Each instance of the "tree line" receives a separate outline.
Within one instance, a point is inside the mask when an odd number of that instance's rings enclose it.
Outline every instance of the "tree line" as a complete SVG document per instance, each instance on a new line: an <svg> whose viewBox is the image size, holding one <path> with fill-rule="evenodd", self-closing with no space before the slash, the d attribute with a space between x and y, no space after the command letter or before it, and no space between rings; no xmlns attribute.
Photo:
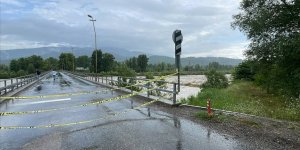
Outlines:
<svg viewBox="0 0 300 150"><path fill-rule="evenodd" d="M9 67L4 65L0 66L1 73L0 78L6 78L24 75L34 73L38 70L44 71L51 70L56 70L81 71L96 73L96 65L97 67L97 73L122 74L132 74L148 72L159 73L157 74L165 73L174 72L176 69L174 64L168 64L163 62L158 64L148 64L149 58L144 54L139 55L128 59L123 62L119 62L115 61L115 57L109 53L104 53L100 50L94 50L90 57L86 55L75 57L75 55L71 53L61 53L58 58L59 59L51 57L44 59L40 56L34 55L27 57L11 60ZM212 62L206 66L202 66L198 64L185 66L180 69L187 74L203 74L205 71L214 69L220 71L224 70L228 71L232 70L233 66L221 65L216 62ZM96 63L96 52L97 54L97 66Z"/></svg>
<svg viewBox="0 0 300 150"><path fill-rule="evenodd" d="M41 56L33 55L29 57L23 57L18 59L14 59L10 61L9 66L4 65L0 64L0 78L10 78L34 73L38 70L43 71L53 70L57 70L62 69L60 70L77 71L83 71L87 72L96 73L96 65L97 67L97 73L123 74L135 74L135 72L146 72L148 64L148 59L146 55L139 55L138 57L134 57L129 59L124 62L119 62L115 61L115 57L109 53L104 53L100 50L94 50L90 58L86 55L75 57L75 55L71 53L61 53L58 58L59 59L51 57L44 59ZM129 64L128 62L135 59L139 61ZM96 63L96 56L97 58L97 66Z"/></svg>
<svg viewBox="0 0 300 150"><path fill-rule="evenodd" d="M241 12L234 16L234 21L232 24L233 27L238 29L246 34L251 43L250 44L245 54L247 58L245 61L236 68L236 73L235 77L238 79L243 79L252 80L259 85L260 85L270 93L285 95L300 98L300 20L300 0L276 0L278 1L270 0L243 0L240 5Z"/></svg>

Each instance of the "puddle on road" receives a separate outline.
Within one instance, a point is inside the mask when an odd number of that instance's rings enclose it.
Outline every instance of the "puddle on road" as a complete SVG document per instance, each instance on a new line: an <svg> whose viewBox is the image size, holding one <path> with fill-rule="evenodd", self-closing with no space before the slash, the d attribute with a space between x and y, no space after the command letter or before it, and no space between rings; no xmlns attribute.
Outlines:
<svg viewBox="0 0 300 150"><path fill-rule="evenodd" d="M229 136L220 134L210 129L182 118L179 118L170 114L159 111L150 111L150 117L148 117L148 109L142 108L141 110L128 113L110 118L92 123L59 128L43 129L21 130L15 130L5 131L6 135L0 132L0 137L4 139L10 137L10 139L6 139L4 143L9 143L12 141L18 140L20 145L27 143L29 139L36 139L37 135L46 135L58 130L63 130L63 141L58 141L62 144L60 148L65 149L81 149L93 147L100 149L179 149L212 149L216 150L231 149L243 149L243 144ZM110 109L105 111L107 114L99 112L95 118L99 118L102 115L106 115L112 112L121 111L120 109L125 107L129 108L130 103L107 103L105 106ZM85 116L92 114L86 113L76 114L84 118L88 118ZM55 90L52 85L47 85L49 86L47 90ZM43 144L45 144L52 141L42 140ZM75 81L70 88L78 84ZM70 82L75 80L67 77ZM108 94L102 97L108 97L112 95ZM39 139L34 143L39 145ZM44 120L41 117L38 122ZM55 87L59 86L57 81ZM60 120L67 120L69 119L63 118ZM41 124L46 124L45 121ZM69 118L71 116L64 116ZM42 134L47 131L48 133Z"/></svg>
<svg viewBox="0 0 300 150"><path fill-rule="evenodd" d="M141 113L137 111L131 112L123 116L113 118L96 123L94 125L80 126L72 129L70 133L66 133L65 138L64 145L70 145L75 148L79 148L96 147L100 149L179 149L177 150L186 149L212 149L216 150L231 149L242 149L241 144L228 135L222 135L217 133L213 130L187 120L173 116L163 112L155 113L157 112L151 114L152 117L147 117L147 109L144 109ZM83 142L81 141L87 139Z"/></svg>

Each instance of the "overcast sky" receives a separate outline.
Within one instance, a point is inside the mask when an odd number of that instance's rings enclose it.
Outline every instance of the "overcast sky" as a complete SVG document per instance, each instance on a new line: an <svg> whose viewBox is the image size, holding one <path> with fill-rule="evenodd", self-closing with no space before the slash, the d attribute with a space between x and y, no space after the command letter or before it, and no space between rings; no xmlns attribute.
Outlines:
<svg viewBox="0 0 300 150"><path fill-rule="evenodd" d="M182 56L209 56L239 58L243 58L243 52L247 47L248 43L244 34L231 28L230 24L233 20L231 15L238 14L240 0L75 0L0 0L1 4L0 28L1 32L0 41L0 50L23 48L28 48L50 46L59 46L90 47L94 47L94 34L92 24L86 14L92 15L97 20L95 23L97 35L97 43L100 47L110 47L121 48L153 54L170 56L174 56L174 44L172 40L172 34L175 29L182 29L183 37Z"/></svg>

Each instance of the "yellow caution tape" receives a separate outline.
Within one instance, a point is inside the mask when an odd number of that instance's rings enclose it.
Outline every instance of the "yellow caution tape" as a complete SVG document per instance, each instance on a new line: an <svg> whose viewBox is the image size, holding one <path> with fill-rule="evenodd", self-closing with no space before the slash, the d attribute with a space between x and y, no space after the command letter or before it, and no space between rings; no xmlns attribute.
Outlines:
<svg viewBox="0 0 300 150"><path fill-rule="evenodd" d="M80 121L76 122L73 122L61 124L50 124L46 125L32 126L0 126L0 130L11 129L24 129L41 128L45 128L58 127L62 127L76 125L89 123L105 119L108 119L112 117L127 113L140 108L151 104L156 102L160 100L161 99L157 99L149 102L147 102L139 106L135 107L132 109L128 109L124 111L120 112L105 116L105 117L89 120Z"/></svg>
<svg viewBox="0 0 300 150"><path fill-rule="evenodd" d="M23 100L27 99L42 98L51 98L55 97L70 96L75 96L89 94L96 94L101 92L110 91L114 91L123 88L133 87L134 86L141 85L152 82L161 80L170 76L177 74L177 71L176 73L170 74L165 76L159 77L155 79L149 80L145 82L127 86L118 88L109 89L93 91L84 91L71 93L53 94L49 95L31 96L0 96L0 99L16 99Z"/></svg>
<svg viewBox="0 0 300 150"><path fill-rule="evenodd" d="M120 96L107 99L99 101L86 103L84 104L75 105L68 107L56 108L46 109L34 110L30 111L12 112L0 112L0 116L6 116L21 115L30 114L41 113L54 111L63 110L70 108L85 107L85 106L96 105L105 103L109 102L116 101L133 96L149 91L151 91L161 87L165 85L160 85L162 86L154 87L156 88L146 89L138 92L134 92L130 94Z"/></svg>

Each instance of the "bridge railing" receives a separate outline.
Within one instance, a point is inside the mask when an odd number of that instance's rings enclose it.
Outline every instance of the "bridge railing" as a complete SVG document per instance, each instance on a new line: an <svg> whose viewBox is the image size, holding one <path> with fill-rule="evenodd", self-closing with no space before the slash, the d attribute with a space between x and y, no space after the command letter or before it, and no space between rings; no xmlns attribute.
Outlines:
<svg viewBox="0 0 300 150"><path fill-rule="evenodd" d="M164 80L157 80L153 81L153 79L140 78L134 77L111 76L100 76L99 74L91 73L67 72L74 75L79 76L88 80L100 83L101 84L114 88L124 89L128 90L132 92L141 90L148 89L146 97L155 96L159 96L159 97L167 95L167 99L171 99L173 102L173 104L176 104L176 100L177 88L177 83L173 82L168 82ZM149 89L153 89L154 90L149 90ZM162 94L165 93L167 94Z"/></svg>
<svg viewBox="0 0 300 150"><path fill-rule="evenodd" d="M29 74L31 75L22 76L14 78L6 79L1 79L0 82L0 95L4 95L28 84L33 82L34 81L38 79L37 75L35 74ZM41 77L47 73L49 72L45 72L40 75L40 77Z"/></svg>

